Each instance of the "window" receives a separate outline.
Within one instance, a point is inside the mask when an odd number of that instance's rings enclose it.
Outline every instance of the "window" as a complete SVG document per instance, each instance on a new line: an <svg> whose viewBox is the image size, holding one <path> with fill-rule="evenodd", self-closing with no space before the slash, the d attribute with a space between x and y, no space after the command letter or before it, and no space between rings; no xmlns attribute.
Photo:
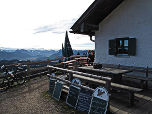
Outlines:
<svg viewBox="0 0 152 114"><path fill-rule="evenodd" d="M124 38L117 38L110 40L109 41L109 55L126 55L135 56L136 52L136 38L131 38L128 37Z"/></svg>
<svg viewBox="0 0 152 114"><path fill-rule="evenodd" d="M130 39L126 38L122 39L124 38L116 38L116 53L119 54L128 54L128 40Z"/></svg>

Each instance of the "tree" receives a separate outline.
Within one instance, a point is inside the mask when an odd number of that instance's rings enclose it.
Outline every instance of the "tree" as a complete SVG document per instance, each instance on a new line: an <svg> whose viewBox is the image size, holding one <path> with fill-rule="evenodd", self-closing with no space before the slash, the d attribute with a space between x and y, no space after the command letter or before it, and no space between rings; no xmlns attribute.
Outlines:
<svg viewBox="0 0 152 114"><path fill-rule="evenodd" d="M67 57L71 57L69 56L73 55L73 51L69 40L67 31L66 32L64 47L62 43L62 56Z"/></svg>
<svg viewBox="0 0 152 114"><path fill-rule="evenodd" d="M78 55L80 55L79 51L77 54Z"/></svg>

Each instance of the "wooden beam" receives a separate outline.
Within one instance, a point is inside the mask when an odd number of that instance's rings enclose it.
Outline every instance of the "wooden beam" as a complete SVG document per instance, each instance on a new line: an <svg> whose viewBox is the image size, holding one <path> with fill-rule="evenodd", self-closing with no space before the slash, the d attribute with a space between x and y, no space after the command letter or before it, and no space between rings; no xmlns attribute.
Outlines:
<svg viewBox="0 0 152 114"><path fill-rule="evenodd" d="M95 75L81 72L70 70L62 68L56 67L49 65L47 65L48 68L55 69L63 71L70 73L76 74L89 77L99 79L106 81L111 81L111 78L108 77Z"/></svg>
<svg viewBox="0 0 152 114"><path fill-rule="evenodd" d="M95 36L95 32L91 32L91 33L88 31L80 32L82 31L69 31L70 33L79 34L85 35L89 35L92 34L90 35Z"/></svg>

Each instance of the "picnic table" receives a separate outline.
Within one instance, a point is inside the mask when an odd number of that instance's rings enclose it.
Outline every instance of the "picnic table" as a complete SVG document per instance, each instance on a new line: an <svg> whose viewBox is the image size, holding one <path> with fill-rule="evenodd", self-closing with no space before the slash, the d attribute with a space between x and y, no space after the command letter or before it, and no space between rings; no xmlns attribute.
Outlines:
<svg viewBox="0 0 152 114"><path fill-rule="evenodd" d="M128 73L133 71L131 70L126 70L114 68L106 68L94 69L93 66L85 66L83 67L78 67L77 69L80 71L84 71L88 73L104 74L107 74L107 76L112 76L112 82L116 83L121 84L122 80L122 74Z"/></svg>
<svg viewBox="0 0 152 114"><path fill-rule="evenodd" d="M73 63L77 61L78 60L71 60L69 61L62 62L62 63L64 66L65 69L70 63Z"/></svg>
<svg viewBox="0 0 152 114"><path fill-rule="evenodd" d="M74 59L78 61L78 63L83 64L87 66L89 66L93 63L87 61L90 59L86 57L82 57L80 58L76 58Z"/></svg>
<svg viewBox="0 0 152 114"><path fill-rule="evenodd" d="M72 60L63 62L61 63L66 64L72 63L78 61L76 60Z"/></svg>

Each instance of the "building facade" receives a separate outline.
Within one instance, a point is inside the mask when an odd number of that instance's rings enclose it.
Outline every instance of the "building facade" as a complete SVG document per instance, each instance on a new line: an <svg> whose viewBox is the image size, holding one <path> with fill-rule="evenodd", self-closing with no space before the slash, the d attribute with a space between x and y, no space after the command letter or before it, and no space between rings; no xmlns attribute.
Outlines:
<svg viewBox="0 0 152 114"><path fill-rule="evenodd" d="M152 42L152 0L125 0L109 15L99 24L99 30L95 32L95 47L96 53L95 58L95 62L105 63L112 64L118 64L130 66L139 66L148 67L146 66L152 67L152 50L151 52L152 46L151 44ZM133 44L134 47L131 47L130 51L134 51L133 54L129 54L129 52L118 52L123 48L125 51L125 47L126 45L126 50L129 51L128 47L130 43L134 43ZM115 44L111 47L110 40L114 40ZM111 49L112 48L114 48L114 53L110 53ZM129 41L126 40L129 39L134 39L134 42L133 40L129 42ZM120 45L123 45L124 47L118 49ZM123 42L123 39L127 39ZM118 42L115 40L119 40Z"/></svg>
<svg viewBox="0 0 152 114"><path fill-rule="evenodd" d="M152 67L152 50L151 52L152 47L151 42L152 44L152 0L114 0L113 2L110 0L95 0L95 1L86 11L72 27L73 33L83 34L90 35L91 34L95 35L95 63L117 64L129 66L150 67ZM106 15L104 17L100 18L102 15ZM87 21L87 26L83 27L84 26ZM93 14L95 19L91 17ZM101 19L100 20L96 20L99 18ZM99 16L95 17L97 14ZM78 27L80 28L78 32Z"/></svg>

